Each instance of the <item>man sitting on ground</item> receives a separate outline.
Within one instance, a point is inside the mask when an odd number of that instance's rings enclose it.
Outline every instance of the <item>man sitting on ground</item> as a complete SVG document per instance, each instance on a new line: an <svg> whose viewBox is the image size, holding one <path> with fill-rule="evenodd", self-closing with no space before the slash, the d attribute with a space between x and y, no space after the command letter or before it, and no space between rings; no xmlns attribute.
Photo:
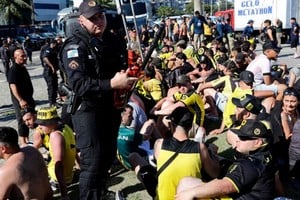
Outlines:
<svg viewBox="0 0 300 200"><path fill-rule="evenodd" d="M38 110L36 122L39 126L42 131L42 134L47 135L50 139L47 141L43 140L44 143L49 143L45 145L49 147L49 151L51 159L48 165L48 172L51 180L50 181L52 185L53 189L55 189L59 186L60 191L62 198L67 198L67 184L72 183L73 177L73 168L75 161L76 154L75 143L75 138L72 129L66 125L60 124L60 118L58 117L56 107L45 107Z"/></svg>
<svg viewBox="0 0 300 200"><path fill-rule="evenodd" d="M35 148L28 146L20 149L18 142L18 136L17 131L10 127L0 127L0 159L4 159L5 163L0 168L0 199L41 199L48 200L52 199L52 191L48 180L48 176L47 169L45 165L44 161L40 153Z"/></svg>

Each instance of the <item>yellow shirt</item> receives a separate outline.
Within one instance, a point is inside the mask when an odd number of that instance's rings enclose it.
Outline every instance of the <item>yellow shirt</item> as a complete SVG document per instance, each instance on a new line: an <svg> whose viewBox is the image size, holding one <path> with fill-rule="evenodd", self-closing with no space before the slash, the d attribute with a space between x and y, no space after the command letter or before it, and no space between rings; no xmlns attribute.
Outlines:
<svg viewBox="0 0 300 200"><path fill-rule="evenodd" d="M173 200L176 193L176 189L180 180L184 177L189 176L201 178L201 158L199 146L199 143L194 141L188 140L186 145L181 150L177 156L165 169L159 176L158 179L157 193L156 200ZM173 138L168 140L164 140L160 152L159 156L157 160L157 169L159 169L176 151L179 147L179 146L184 144Z"/></svg>
<svg viewBox="0 0 300 200"><path fill-rule="evenodd" d="M235 83L229 75L226 75L212 81L211 82L214 88L215 87L221 87L219 86L224 85L222 92L222 94L223 94L228 98L230 97L232 93L235 88L236 85L234 85Z"/></svg>
<svg viewBox="0 0 300 200"><path fill-rule="evenodd" d="M73 130L67 125L64 125L63 131L61 133L65 140L65 145L63 161L64 173L64 177L67 184L71 183L73 179L73 168L75 160L76 152L75 143L75 139ZM48 165L48 173L51 179L57 181L57 179L55 173L55 163L53 159L51 159L50 163ZM53 158L53 150L51 146L52 145L49 145L51 138L50 139L50 140L44 142L47 142L49 147L49 151L51 158Z"/></svg>
<svg viewBox="0 0 300 200"><path fill-rule="evenodd" d="M212 30L208 25L204 23L203 25L204 27L204 35L209 36L213 35L212 34Z"/></svg>
<svg viewBox="0 0 300 200"><path fill-rule="evenodd" d="M173 96L174 100L183 102L190 111L194 114L194 118L193 122L200 126L203 126L204 119L205 113L204 104L201 97L196 93L195 93L193 89L186 94L182 94L178 92L176 92Z"/></svg>
<svg viewBox="0 0 300 200"><path fill-rule="evenodd" d="M223 118L225 126L229 128L230 127L233 125L232 116L235 116L235 111L236 107L232 102L232 98L240 98L246 94L251 94L252 96L252 89L242 89L239 87L237 87L234 91L231 96L228 100L225 107L223 114Z"/></svg>
<svg viewBox="0 0 300 200"><path fill-rule="evenodd" d="M158 101L162 98L161 81L160 81L157 79L153 78L153 79L148 80L143 83L143 85L145 89L145 90L149 92L153 99L153 100Z"/></svg>

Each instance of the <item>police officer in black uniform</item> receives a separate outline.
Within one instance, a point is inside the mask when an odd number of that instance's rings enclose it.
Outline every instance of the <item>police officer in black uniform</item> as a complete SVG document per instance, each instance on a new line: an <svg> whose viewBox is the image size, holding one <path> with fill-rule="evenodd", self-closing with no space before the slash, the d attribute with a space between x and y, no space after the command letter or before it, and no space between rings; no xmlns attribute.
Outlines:
<svg viewBox="0 0 300 200"><path fill-rule="evenodd" d="M204 183L199 179L191 177L183 178L180 182L177 191L176 200L199 198L210 198L215 197L235 199L241 200L245 199L274 199L275 193L275 169L270 148L270 143L272 139L272 133L270 132L269 125L266 121L260 121L252 119L247 119L242 122L240 127L230 129L237 136L235 142L231 144L234 149L234 161L229 167L224 177Z"/></svg>
<svg viewBox="0 0 300 200"><path fill-rule="evenodd" d="M76 95L75 111L72 116L73 123L77 138L77 147L80 151L80 163L81 171L79 179L80 199L115 199L115 194L106 189L106 183L108 176L108 172L115 157L118 131L120 120L120 112L114 106L114 92L118 89L128 88L137 78L128 77L127 73L121 70L121 56L119 52L122 47L111 31L105 31L107 24L105 10L94 1L85 1L80 4L79 11L79 21L80 25L66 41L63 47L62 54L63 67L67 75L67 81L69 86Z"/></svg>
<svg viewBox="0 0 300 200"><path fill-rule="evenodd" d="M56 101L58 89L58 78L57 74L58 66L58 58L56 46L57 44L56 40L51 40L50 43L49 47L44 51L42 56L43 62L44 72L43 70L43 75L47 85L48 97L48 99L51 107L56 105Z"/></svg>

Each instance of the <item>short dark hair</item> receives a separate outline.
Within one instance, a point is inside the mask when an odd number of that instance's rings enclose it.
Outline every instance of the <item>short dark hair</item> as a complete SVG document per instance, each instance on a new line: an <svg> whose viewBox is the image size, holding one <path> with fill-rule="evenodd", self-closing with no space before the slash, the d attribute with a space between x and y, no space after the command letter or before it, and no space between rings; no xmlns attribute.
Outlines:
<svg viewBox="0 0 300 200"><path fill-rule="evenodd" d="M263 22L266 23L271 24L271 20L267 19Z"/></svg>
<svg viewBox="0 0 300 200"><path fill-rule="evenodd" d="M181 52L178 52L178 54L177 52L175 56L180 59L183 59L184 61L185 62L187 58L185 54Z"/></svg>
<svg viewBox="0 0 300 200"><path fill-rule="evenodd" d="M145 76L152 78L154 78L156 74L156 73L155 69L153 65L148 65L144 70Z"/></svg>
<svg viewBox="0 0 300 200"><path fill-rule="evenodd" d="M178 44L177 47L180 47L182 49L186 49L187 45L185 44Z"/></svg>
<svg viewBox="0 0 300 200"><path fill-rule="evenodd" d="M133 111L134 110L133 106L129 105L131 104L126 104L123 110L123 112L126 111L127 108L131 109Z"/></svg>
<svg viewBox="0 0 300 200"><path fill-rule="evenodd" d="M23 109L21 109L21 113L22 117L26 114L28 113L35 114L37 113L35 109L31 107L27 107Z"/></svg>
<svg viewBox="0 0 300 200"><path fill-rule="evenodd" d="M0 142L8 144L10 146L17 147L18 145L18 134L16 130L14 128L10 127L7 127L3 126L5 127L0 127Z"/></svg>

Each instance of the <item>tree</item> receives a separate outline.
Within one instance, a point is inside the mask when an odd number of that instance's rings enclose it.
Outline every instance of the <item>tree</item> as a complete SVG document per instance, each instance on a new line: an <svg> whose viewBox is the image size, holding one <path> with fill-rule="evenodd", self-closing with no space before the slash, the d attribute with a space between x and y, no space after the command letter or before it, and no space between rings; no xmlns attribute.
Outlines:
<svg viewBox="0 0 300 200"><path fill-rule="evenodd" d="M19 24L24 24L24 22L28 22L25 24L29 24L31 23L31 19L30 14L32 11L33 10L32 7L28 1L29 0L1 0L0 3L0 9L3 11L1 15L2 19L4 22L4 24L8 24L10 27L12 24L16 24L17 21L18 23ZM29 13L29 20L28 18L28 14L26 15L23 14L25 13Z"/></svg>
<svg viewBox="0 0 300 200"><path fill-rule="evenodd" d="M166 16L175 15L176 13L176 12L173 8L166 6L162 6L158 8L157 11L157 16L162 17Z"/></svg>
<svg viewBox="0 0 300 200"><path fill-rule="evenodd" d="M193 0L192 2L188 3L185 8L185 13L188 14L193 14L194 12L194 5Z"/></svg>
<svg viewBox="0 0 300 200"><path fill-rule="evenodd" d="M105 7L111 8L115 7L115 0L96 0L96 2Z"/></svg>

